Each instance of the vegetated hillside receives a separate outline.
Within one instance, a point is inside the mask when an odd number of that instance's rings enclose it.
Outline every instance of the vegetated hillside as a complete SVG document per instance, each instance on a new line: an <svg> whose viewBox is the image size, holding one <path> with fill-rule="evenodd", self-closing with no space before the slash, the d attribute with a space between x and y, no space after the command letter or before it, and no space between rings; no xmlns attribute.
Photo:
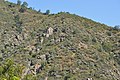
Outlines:
<svg viewBox="0 0 120 80"><path fill-rule="evenodd" d="M120 30L115 28L110 27L106 25L98 23L86 18L71 14L63 12L61 12L57 14L44 14L36 11L29 8L24 7L9 2L5 2L1 0L0 3L0 80L120 80Z"/></svg>

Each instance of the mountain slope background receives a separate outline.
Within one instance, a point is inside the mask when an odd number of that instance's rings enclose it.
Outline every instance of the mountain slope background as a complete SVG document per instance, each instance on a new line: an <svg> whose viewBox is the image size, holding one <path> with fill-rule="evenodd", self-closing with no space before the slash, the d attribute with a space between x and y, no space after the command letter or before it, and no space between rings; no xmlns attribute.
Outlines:
<svg viewBox="0 0 120 80"><path fill-rule="evenodd" d="M91 20L77 15L64 12L61 12L57 14L45 14L31 9L24 6L14 4L6 1L0 0L0 79L3 80L59 80L120 80L120 30L117 28L113 28L106 25Z"/></svg>

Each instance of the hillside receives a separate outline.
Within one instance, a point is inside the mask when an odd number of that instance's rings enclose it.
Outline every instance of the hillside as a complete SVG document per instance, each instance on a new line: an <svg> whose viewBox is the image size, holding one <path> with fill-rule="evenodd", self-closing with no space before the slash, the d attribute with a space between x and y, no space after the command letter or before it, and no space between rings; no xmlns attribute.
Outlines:
<svg viewBox="0 0 120 80"><path fill-rule="evenodd" d="M0 80L120 80L120 30L94 21L77 15L64 12L61 12L57 14L44 14L31 9L26 7L22 7L21 5L17 5L13 3L7 2L0 0Z"/></svg>

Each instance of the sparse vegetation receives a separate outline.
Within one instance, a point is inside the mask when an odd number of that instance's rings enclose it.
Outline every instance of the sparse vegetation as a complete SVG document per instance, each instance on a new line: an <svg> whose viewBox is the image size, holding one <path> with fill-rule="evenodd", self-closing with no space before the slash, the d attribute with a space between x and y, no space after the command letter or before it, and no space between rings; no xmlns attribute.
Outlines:
<svg viewBox="0 0 120 80"><path fill-rule="evenodd" d="M119 68L120 66L120 31L118 27L114 27L114 28L108 26L80 16L66 12L60 12L57 14L52 15L48 9L43 15L39 10L39 12L29 8L27 8L28 4L24 3L24 5L20 3L14 4L15 3L5 2L1 1L0 4L0 80L120 80Z"/></svg>

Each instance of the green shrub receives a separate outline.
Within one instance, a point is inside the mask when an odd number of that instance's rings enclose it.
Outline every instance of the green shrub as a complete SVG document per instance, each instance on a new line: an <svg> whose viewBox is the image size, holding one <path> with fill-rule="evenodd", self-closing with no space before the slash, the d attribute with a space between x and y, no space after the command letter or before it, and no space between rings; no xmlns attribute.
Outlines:
<svg viewBox="0 0 120 80"><path fill-rule="evenodd" d="M22 66L16 65L12 59L8 59L4 63L2 63L2 66L0 66L0 80L2 79L2 80L20 80L20 77L22 73ZM1 65L1 64L0 65Z"/></svg>

